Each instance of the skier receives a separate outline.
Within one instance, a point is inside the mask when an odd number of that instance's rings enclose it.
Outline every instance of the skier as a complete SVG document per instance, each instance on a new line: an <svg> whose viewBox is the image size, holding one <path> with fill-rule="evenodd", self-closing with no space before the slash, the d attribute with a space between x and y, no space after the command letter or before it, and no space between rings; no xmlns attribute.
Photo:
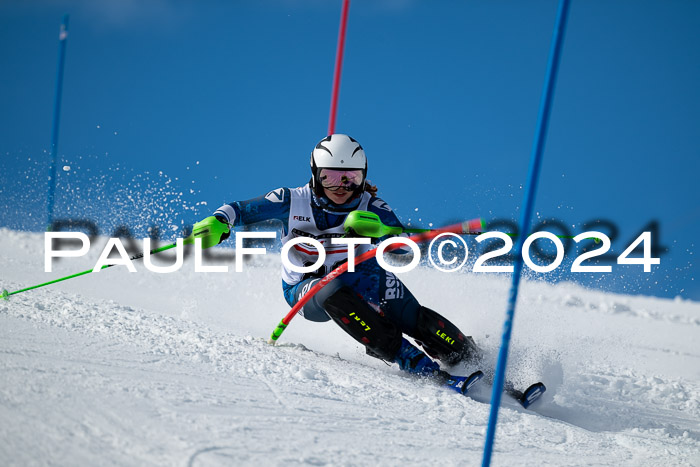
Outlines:
<svg viewBox="0 0 700 467"><path fill-rule="evenodd" d="M333 134L320 141L311 152L311 179L306 185L296 188L279 188L257 198L225 204L197 226L207 225L213 237L205 247L225 240L230 235L230 228L275 219L282 221L284 226L282 242L301 236L318 240L325 248L326 260L314 273L302 274L283 267L282 284L285 299L291 307L322 277L347 260L347 245L332 244L330 239L346 236L346 229L353 235L353 222L345 222L349 213L355 210L369 211L378 215L383 224L393 227L403 227L389 205L377 196L377 188L367 180L367 159L361 144L345 134ZM319 291L299 312L307 321L322 322L332 320L357 341L364 345L369 355L398 364L400 368L412 374L442 378L449 377L429 355L447 365L454 365L461 361L479 359L479 351L471 337L465 335L445 317L422 305L399 279L379 266L375 258L356 265L355 271L342 274ZM297 244L289 251L289 260L294 265L304 267L315 263L319 253L309 244ZM371 245L356 245L356 256L370 249ZM404 334L412 337L425 351L419 349L404 338Z"/></svg>

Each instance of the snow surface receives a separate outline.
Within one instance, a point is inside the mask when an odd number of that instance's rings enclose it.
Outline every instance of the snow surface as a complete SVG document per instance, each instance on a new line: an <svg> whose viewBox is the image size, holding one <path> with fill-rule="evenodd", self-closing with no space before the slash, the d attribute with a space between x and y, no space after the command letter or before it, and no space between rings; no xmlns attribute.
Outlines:
<svg viewBox="0 0 700 467"><path fill-rule="evenodd" d="M235 273L233 260L225 259L229 274L195 273L191 257L177 274L154 274L138 262L136 274L117 267L15 295L0 303L0 465L480 465L489 411L489 386L480 383L472 399L402 374L396 368L365 355L363 349L332 323L317 324L296 317L275 347L265 342L288 308L281 294L278 257L271 254L246 263L244 273ZM575 285L524 281L517 308L508 377L521 386L542 379L550 390L529 412L505 398L501 410L492 465L700 465L700 304L696 302L610 294L584 289ZM401 277L422 303L443 313L484 347L491 362L496 359L509 284L507 276L443 273L420 267ZM98 241L87 257L55 260L53 273L44 273L43 234L0 230L1 286L11 291L93 267L101 249ZM231 255L231 250L215 249L218 256Z"/></svg>

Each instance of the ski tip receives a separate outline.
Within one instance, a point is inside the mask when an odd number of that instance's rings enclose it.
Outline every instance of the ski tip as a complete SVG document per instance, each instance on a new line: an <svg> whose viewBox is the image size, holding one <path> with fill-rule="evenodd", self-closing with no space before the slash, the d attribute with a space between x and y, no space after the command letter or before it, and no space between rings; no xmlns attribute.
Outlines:
<svg viewBox="0 0 700 467"><path fill-rule="evenodd" d="M533 403L539 399L546 390L546 386L541 382L537 382L527 388L519 399L519 401L524 408L530 407Z"/></svg>
<svg viewBox="0 0 700 467"><path fill-rule="evenodd" d="M480 380L484 375L483 371L477 370L466 378L461 388L461 392L466 395L470 388Z"/></svg>

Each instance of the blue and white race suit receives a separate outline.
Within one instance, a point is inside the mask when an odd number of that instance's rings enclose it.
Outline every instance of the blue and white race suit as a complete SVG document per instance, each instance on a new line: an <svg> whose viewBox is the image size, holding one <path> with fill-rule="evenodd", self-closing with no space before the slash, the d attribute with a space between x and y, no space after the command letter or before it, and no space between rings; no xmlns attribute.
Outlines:
<svg viewBox="0 0 700 467"><path fill-rule="evenodd" d="M332 244L330 239L344 236L343 224L348 214L334 213L321 209L314 201L312 190L308 184L297 188L279 188L257 198L225 204L215 211L214 215L225 218L229 224L235 226L248 225L270 220L280 220L283 225L283 243L300 236L314 238L322 244L326 252L325 262L312 274L304 274L282 267L282 282L285 299L291 307L310 289L313 283L347 260L347 245ZM378 311L382 312L405 333L412 334L415 328L419 304L415 298L399 279L379 266L374 258L355 266L355 272L345 272L326 287L347 285L360 295ZM366 192L361 197L356 209L374 212L386 226L403 227L396 215L385 201ZM300 243L289 250L289 260L293 265L306 266L316 263L318 252L312 245ZM311 299L300 312L305 318L314 321L326 321L331 320L318 301ZM373 247L369 245L356 245L355 257Z"/></svg>

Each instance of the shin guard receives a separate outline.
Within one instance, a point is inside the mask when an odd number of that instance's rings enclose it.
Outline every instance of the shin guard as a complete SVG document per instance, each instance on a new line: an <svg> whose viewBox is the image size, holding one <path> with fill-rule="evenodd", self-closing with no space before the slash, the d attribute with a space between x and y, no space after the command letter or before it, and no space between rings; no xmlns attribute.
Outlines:
<svg viewBox="0 0 700 467"><path fill-rule="evenodd" d="M356 293L350 287L342 287L327 298L323 305L326 312L340 327L357 341L365 346L368 354L388 361L393 361L401 346L402 336L400 329L383 315L374 310Z"/></svg>
<svg viewBox="0 0 700 467"><path fill-rule="evenodd" d="M481 356L481 352L470 336L466 336L452 323L436 312L428 308L421 306L418 312L416 331L414 337L429 355L449 365L453 365L464 360L478 360Z"/></svg>

